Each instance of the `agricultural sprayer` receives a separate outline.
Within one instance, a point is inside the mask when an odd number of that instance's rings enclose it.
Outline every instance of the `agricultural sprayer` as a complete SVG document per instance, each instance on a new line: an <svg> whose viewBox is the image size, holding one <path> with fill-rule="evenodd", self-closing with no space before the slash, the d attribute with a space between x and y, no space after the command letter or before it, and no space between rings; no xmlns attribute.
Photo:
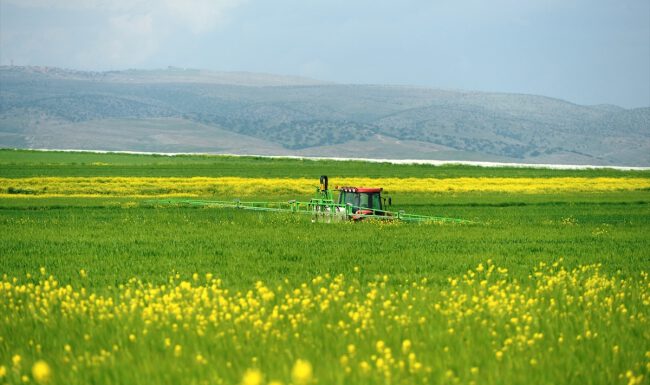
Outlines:
<svg viewBox="0 0 650 385"><path fill-rule="evenodd" d="M334 190L338 191L338 196L336 200L329 186L328 177L323 175L320 179L320 184L316 189L314 197L307 201L292 200L284 202L241 201L237 199L232 201L222 201L179 198L149 201L147 202L155 204L164 204L227 208L269 212L285 212L312 215L312 222L321 221L345 220L358 221L370 219L389 221L471 223L471 221L454 218L408 214L403 211L388 211L387 206L392 206L392 198L386 198L381 196L383 189L376 187L364 187L336 186Z"/></svg>

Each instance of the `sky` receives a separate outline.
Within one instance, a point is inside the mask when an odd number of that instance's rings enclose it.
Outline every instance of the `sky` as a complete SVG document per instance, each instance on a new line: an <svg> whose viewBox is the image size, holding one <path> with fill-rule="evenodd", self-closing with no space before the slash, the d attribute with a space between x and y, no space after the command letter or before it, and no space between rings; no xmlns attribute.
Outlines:
<svg viewBox="0 0 650 385"><path fill-rule="evenodd" d="M247 71L302 76L340 83L413 85L435 88L533 94L555 97L579 104L613 104L629 108L650 107L650 0L411 0L393 1L371 0L275 0L0 0L0 64L52 66L86 70L152 69L169 67L197 68L221 71Z"/></svg>

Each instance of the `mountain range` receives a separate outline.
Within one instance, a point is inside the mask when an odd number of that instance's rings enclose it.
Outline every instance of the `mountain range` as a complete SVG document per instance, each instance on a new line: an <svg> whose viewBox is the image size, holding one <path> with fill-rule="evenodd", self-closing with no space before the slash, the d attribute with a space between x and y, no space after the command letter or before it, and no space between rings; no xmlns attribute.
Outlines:
<svg viewBox="0 0 650 385"><path fill-rule="evenodd" d="M650 166L650 107L629 109L611 105L584 106L553 98L533 95L434 89L408 86L337 84L299 77L240 72L219 72L178 68L95 72L45 67L1 66L0 71L0 147L168 152L193 152L268 155L288 155L402 159L471 160L533 163Z"/></svg>

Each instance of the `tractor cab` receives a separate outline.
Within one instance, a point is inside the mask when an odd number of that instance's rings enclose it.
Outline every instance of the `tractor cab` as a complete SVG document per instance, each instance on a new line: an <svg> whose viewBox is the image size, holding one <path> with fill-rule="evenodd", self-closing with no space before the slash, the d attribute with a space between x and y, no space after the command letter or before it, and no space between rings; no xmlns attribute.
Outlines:
<svg viewBox="0 0 650 385"><path fill-rule="evenodd" d="M335 190L339 192L338 201L335 201L332 192L328 188L328 177L324 175L320 179L320 186L316 188L316 192L315 197L310 200L309 205L317 216L326 213L336 213L340 217L357 221L376 216L389 217L393 215L386 210L386 202L389 206L392 204L390 196L387 201L381 195L383 189L379 188L336 186Z"/></svg>
<svg viewBox="0 0 650 385"><path fill-rule="evenodd" d="M357 213L357 211L362 211L361 214L374 214L383 215L384 207L384 203L381 196L382 188L350 187L337 187L339 194L338 205L352 205L352 213Z"/></svg>

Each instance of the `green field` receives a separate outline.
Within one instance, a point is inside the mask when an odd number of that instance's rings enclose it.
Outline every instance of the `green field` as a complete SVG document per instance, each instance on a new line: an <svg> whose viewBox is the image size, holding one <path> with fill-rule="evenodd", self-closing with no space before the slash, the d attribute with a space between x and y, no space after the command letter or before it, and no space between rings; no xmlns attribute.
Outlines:
<svg viewBox="0 0 650 385"><path fill-rule="evenodd" d="M549 177L553 176L610 177L638 176L650 177L650 171L626 171L609 169L568 170L559 172L555 170L532 168L486 168L461 165L448 165L436 167L425 165L397 165L386 163L370 163L358 161L336 161L324 160L318 161L280 158L212 156L192 155L167 156L163 155L106 154L58 152L37 152L25 150L0 150L0 177L65 176L220 176L315 178L323 174L333 176L404 177L439 177L443 178L480 176L485 177Z"/></svg>
<svg viewBox="0 0 650 385"><path fill-rule="evenodd" d="M260 373L262 383L375 384L451 383L628 384L647 383L650 370L650 190L591 192L555 192L542 194L480 193L393 194L395 211L470 219L473 224L312 223L310 216L195 207L161 207L130 197L56 198L22 197L0 199L0 375L0 381L75 384L143 383L257 384L255 376ZM650 178L648 171L584 170L563 171L526 168L483 168L464 166L405 166L351 162L221 157L54 153L0 150L0 178L95 176L229 176L287 178L350 177L623 177ZM262 192L246 199L281 200L310 197L269 196ZM46 377L31 370L37 360L47 363Z"/></svg>

